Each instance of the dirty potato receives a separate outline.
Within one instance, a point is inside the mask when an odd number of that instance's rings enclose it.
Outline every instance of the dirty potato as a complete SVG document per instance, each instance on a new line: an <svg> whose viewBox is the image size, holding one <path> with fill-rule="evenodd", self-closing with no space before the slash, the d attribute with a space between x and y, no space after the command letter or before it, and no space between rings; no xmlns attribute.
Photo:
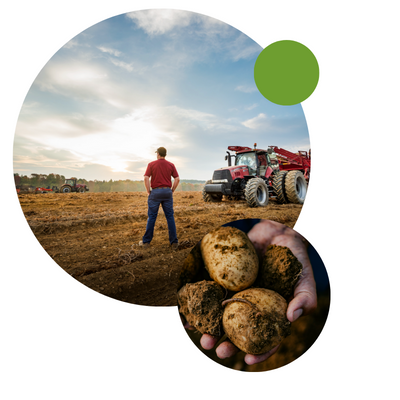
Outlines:
<svg viewBox="0 0 400 400"><path fill-rule="evenodd" d="M178 285L177 289L179 290L185 284L191 282L199 272L202 269L204 269L204 265L201 254L200 249L200 243L193 247L191 251L186 258L183 263L183 265L178 278Z"/></svg>
<svg viewBox="0 0 400 400"><path fill-rule="evenodd" d="M237 228L229 227L218 227L203 237L201 244L201 252L205 266L212 279L228 290L235 291L240 291L247 288L253 284L258 274L259 263L255 248L246 234Z"/></svg>
<svg viewBox="0 0 400 400"><path fill-rule="evenodd" d="M224 290L215 282L203 280L199 282L186 284L180 289L177 296L178 300L179 312L185 317L187 322L196 329L203 334L207 333L211 335L218 336L222 333L221 325L223 312L222 301L224 297Z"/></svg>
<svg viewBox="0 0 400 400"><path fill-rule="evenodd" d="M262 354L267 352L279 344L284 338L290 334L290 324L286 316L287 304L284 298L274 291L262 288L251 288L237 293L230 299L223 301L225 307L222 320L223 328L229 339L241 350L248 354Z"/></svg>

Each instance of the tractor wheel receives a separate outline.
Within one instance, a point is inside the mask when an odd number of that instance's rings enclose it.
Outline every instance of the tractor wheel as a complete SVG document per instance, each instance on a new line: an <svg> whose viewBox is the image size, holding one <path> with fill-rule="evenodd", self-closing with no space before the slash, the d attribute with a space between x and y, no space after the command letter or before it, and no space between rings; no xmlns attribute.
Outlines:
<svg viewBox="0 0 400 400"><path fill-rule="evenodd" d="M287 173L285 180L285 185L287 198L289 202L297 204L303 204L306 196L307 188L307 183L302 172L297 170L295 170Z"/></svg>
<svg viewBox="0 0 400 400"><path fill-rule="evenodd" d="M268 188L266 184L263 179L259 178L251 178L246 185L244 193L246 201L250 207L264 207L268 205L269 195Z"/></svg>
<svg viewBox="0 0 400 400"><path fill-rule="evenodd" d="M272 183L273 189L275 193L277 202L281 204L285 204L289 202L288 201L286 193L285 182L285 178L287 174L287 171L280 171L274 175L273 181Z"/></svg>
<svg viewBox="0 0 400 400"><path fill-rule="evenodd" d="M79 189L79 193L85 193L85 189L86 188L82 187Z"/></svg>
<svg viewBox="0 0 400 400"><path fill-rule="evenodd" d="M66 186L62 188L62 192L65 193L70 193L71 191L71 187L67 186Z"/></svg>
<svg viewBox="0 0 400 400"><path fill-rule="evenodd" d="M203 186L202 192L202 196L204 201L207 202L221 202L222 200L223 195L215 193L216 194L207 193L206 194L205 189ZM211 183L211 180L210 180L206 182L205 185Z"/></svg>

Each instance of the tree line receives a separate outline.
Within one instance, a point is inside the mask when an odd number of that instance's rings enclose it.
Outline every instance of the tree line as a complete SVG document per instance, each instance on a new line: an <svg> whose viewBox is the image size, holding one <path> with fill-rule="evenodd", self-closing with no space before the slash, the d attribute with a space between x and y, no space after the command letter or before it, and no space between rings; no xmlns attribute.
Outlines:
<svg viewBox="0 0 400 400"><path fill-rule="evenodd" d="M125 180L87 180L82 178L78 178L77 183L87 185L90 192L136 192L145 191L144 181L135 181L127 179ZM30 187L34 188L39 187L51 188L54 186L60 187L65 181L65 176L57 174L39 174L33 173L28 176L15 173L14 178L15 184L17 188L26 188ZM176 191L201 191L205 182L196 180L180 180L180 183Z"/></svg>

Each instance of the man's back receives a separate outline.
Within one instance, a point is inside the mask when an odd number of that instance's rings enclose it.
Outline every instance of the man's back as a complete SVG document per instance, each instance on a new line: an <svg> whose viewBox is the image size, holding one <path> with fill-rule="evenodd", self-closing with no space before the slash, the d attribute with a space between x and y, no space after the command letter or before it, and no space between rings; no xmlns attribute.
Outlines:
<svg viewBox="0 0 400 400"><path fill-rule="evenodd" d="M174 179L179 176L174 164L162 158L149 163L145 173L145 176L151 177L151 186L153 189L159 187L172 187L171 179L171 175Z"/></svg>

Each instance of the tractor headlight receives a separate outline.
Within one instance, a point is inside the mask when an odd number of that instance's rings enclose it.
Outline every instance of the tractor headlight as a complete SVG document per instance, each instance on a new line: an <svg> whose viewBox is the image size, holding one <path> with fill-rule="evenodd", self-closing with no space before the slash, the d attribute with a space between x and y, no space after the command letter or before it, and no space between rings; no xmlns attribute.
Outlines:
<svg viewBox="0 0 400 400"><path fill-rule="evenodd" d="M228 180L226 179L223 179L219 180L212 180L213 185L215 182L215 184L228 183Z"/></svg>

